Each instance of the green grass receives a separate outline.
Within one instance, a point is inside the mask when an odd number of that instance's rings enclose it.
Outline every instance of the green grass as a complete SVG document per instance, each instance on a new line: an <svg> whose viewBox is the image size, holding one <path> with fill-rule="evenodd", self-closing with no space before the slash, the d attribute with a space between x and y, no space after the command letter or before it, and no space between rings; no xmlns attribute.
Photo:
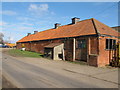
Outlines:
<svg viewBox="0 0 120 90"><path fill-rule="evenodd" d="M42 57L42 54L28 51L23 51L16 49L12 49L8 51L8 55L9 54L16 57L33 57L38 58Z"/></svg>

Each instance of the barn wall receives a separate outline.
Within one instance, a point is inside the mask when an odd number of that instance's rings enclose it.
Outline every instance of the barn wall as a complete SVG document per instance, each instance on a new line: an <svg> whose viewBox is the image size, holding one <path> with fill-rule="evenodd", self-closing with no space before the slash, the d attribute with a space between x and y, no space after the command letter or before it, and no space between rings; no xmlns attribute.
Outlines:
<svg viewBox="0 0 120 90"><path fill-rule="evenodd" d="M85 52L86 56L85 55L86 61L89 65L96 66L105 66L107 63L108 65L112 57L113 51L107 50L105 48L106 42L106 38L116 39L118 38L108 37L96 37L90 36L88 37L79 37L75 38L76 40L75 39L76 43L75 41L76 45L75 46L77 47L77 40L81 39L85 39L86 41L86 46L87 50L86 52L83 50ZM65 39L52 40L44 41L31 42L30 44L30 42L24 43L17 43L17 49L21 49L22 48L22 44L26 44L25 45L26 50L31 51L32 51L44 54L44 46L45 46L51 43L64 43L64 50L65 56L65 60L73 61L73 38L69 38ZM82 56L80 58L80 49L78 48L76 48L75 51L75 58L76 60L80 60Z"/></svg>
<svg viewBox="0 0 120 90"><path fill-rule="evenodd" d="M65 58L66 60L73 61L73 39L67 39L69 40L65 40L64 43L64 47L65 53L64 51L65 55Z"/></svg>
<svg viewBox="0 0 120 90"><path fill-rule="evenodd" d="M88 42L88 37L78 37L80 38L76 38L76 44L75 57L76 60L81 61L82 60L87 62L87 56ZM85 42L85 48L78 48L78 44L79 40L85 40L86 44Z"/></svg>
<svg viewBox="0 0 120 90"><path fill-rule="evenodd" d="M66 39L68 40L62 39L57 39L59 40L55 40L41 41L33 42L29 42L25 43L27 42L23 43L17 43L17 49L21 49L22 48L22 44L24 44L24 45L26 49L26 50L36 52L43 54L44 54L44 46L45 46L51 43L65 43L66 44L64 49L65 49L64 53L65 51L65 59L67 60L71 60L72 62L72 41L74 40L70 39Z"/></svg>
<svg viewBox="0 0 120 90"><path fill-rule="evenodd" d="M88 56L89 54L88 59L87 61L89 65L94 66L98 66L98 62L99 50L99 46L98 37L89 37L88 42Z"/></svg>
<svg viewBox="0 0 120 90"><path fill-rule="evenodd" d="M17 43L16 45L16 49L21 49L21 43Z"/></svg>
<svg viewBox="0 0 120 90"><path fill-rule="evenodd" d="M117 43L118 41L118 39L113 37L99 37L99 53L98 66L104 66L110 63L113 57L114 51L115 50L106 50L106 39L115 39Z"/></svg>
<svg viewBox="0 0 120 90"><path fill-rule="evenodd" d="M23 47L20 45L24 44L26 49L26 50L40 53L44 54L44 46L45 46L51 43L64 43L64 50L65 56L65 60L68 60L73 61L73 38L68 38L70 39L62 39L56 40L42 41L33 42L23 43L22 44L20 43L17 44L17 48L19 49ZM87 62L88 57L87 59L89 51L88 50L89 45L88 40L90 38L91 38L91 43L92 41L91 46L92 48L94 45L94 48L90 50L91 52L92 54L92 52L95 53L97 52L95 46L97 44L92 42L94 41L95 43L94 37L81 37L77 37L75 41L76 45L75 46L77 47L77 40L81 39L85 39L86 41L86 46L87 50L86 48L87 51L83 50L84 51L86 55L83 57L85 57ZM75 49L75 58L76 60L80 60L82 56L79 54L81 53L79 48L76 48ZM83 54L84 56L84 53Z"/></svg>

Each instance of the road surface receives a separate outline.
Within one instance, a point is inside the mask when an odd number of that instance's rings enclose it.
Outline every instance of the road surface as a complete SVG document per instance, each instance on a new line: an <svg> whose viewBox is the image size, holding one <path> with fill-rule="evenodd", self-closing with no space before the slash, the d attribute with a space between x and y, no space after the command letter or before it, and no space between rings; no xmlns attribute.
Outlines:
<svg viewBox="0 0 120 90"><path fill-rule="evenodd" d="M57 61L47 60L43 58L31 58L17 57L13 57L3 53L2 58L2 71L5 78L9 80L12 84L19 88L118 88L118 74L117 69L112 69L100 68L92 67L84 65L79 65L66 62L62 61Z"/></svg>

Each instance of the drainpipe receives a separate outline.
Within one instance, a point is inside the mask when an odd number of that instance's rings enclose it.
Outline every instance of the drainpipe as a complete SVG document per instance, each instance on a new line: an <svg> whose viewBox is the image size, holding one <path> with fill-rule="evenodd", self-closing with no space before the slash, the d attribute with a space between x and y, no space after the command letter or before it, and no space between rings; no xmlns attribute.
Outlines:
<svg viewBox="0 0 120 90"><path fill-rule="evenodd" d="M75 61L75 38L73 38L73 61Z"/></svg>

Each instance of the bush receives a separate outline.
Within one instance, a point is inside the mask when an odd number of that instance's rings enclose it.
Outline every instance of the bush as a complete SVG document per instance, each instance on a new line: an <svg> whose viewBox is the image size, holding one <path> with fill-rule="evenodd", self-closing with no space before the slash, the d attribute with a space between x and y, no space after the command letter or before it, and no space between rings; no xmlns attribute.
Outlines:
<svg viewBox="0 0 120 90"><path fill-rule="evenodd" d="M120 58L118 57L117 57L113 59L112 60L110 63L111 66L116 67L120 67Z"/></svg>

